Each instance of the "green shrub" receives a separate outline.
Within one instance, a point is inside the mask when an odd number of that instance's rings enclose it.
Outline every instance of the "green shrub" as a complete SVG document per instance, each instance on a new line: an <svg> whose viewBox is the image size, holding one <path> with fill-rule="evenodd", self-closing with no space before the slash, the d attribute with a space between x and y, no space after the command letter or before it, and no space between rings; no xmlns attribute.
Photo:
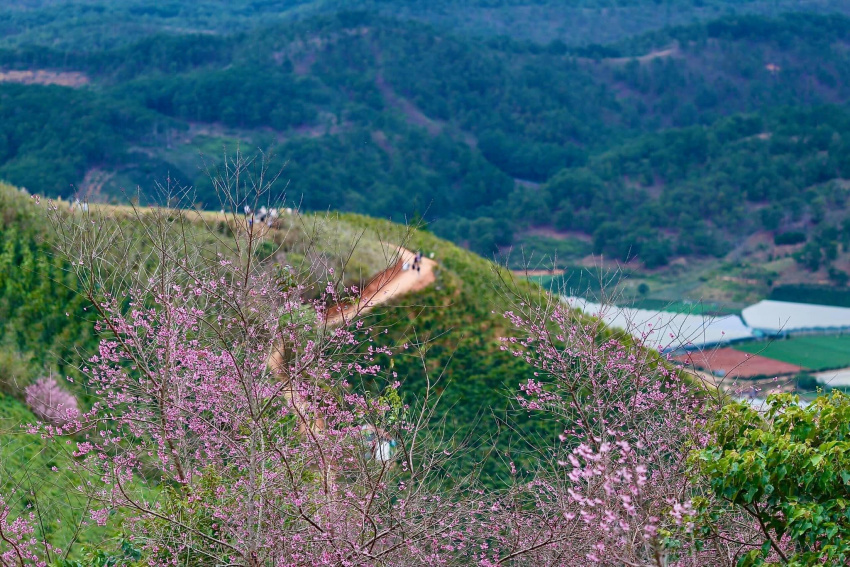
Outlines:
<svg viewBox="0 0 850 567"><path fill-rule="evenodd" d="M850 473L850 397L837 391L828 396L821 396L806 408L800 407L798 397L787 394L770 395L766 413L762 413L745 404L735 403L725 407L710 427L717 440L710 446L692 456L700 472L718 498L753 520L760 538L739 562L738 566L775 565L770 556L785 555L782 565L803 566L827 564L844 565L850 558L850 516L847 512ZM704 505L702 529L710 531L716 529L719 510Z"/></svg>
<svg viewBox="0 0 850 567"><path fill-rule="evenodd" d="M816 391L820 385L816 377L806 372L798 374L795 378L796 388L799 391L805 392Z"/></svg>

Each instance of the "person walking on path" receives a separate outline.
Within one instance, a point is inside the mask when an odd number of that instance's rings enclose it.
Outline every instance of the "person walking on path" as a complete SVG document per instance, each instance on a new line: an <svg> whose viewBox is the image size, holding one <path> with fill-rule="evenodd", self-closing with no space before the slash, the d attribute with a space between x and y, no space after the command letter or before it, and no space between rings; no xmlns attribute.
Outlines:
<svg viewBox="0 0 850 567"><path fill-rule="evenodd" d="M421 275L422 254L421 251L417 251L414 261L414 268L417 272L417 276Z"/></svg>

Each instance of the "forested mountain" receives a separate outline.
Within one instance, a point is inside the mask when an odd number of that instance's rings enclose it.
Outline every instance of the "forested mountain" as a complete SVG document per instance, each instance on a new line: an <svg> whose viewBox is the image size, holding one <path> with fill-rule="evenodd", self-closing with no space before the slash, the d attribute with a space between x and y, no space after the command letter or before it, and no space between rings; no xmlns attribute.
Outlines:
<svg viewBox="0 0 850 567"><path fill-rule="evenodd" d="M143 201L163 198L152 182L193 185L198 206L220 207L204 168L220 163L223 146L262 148L284 165L287 199L309 210L339 209L402 220L421 217L439 234L487 256L517 243L529 244L526 234L546 232L532 247L563 250L567 263L591 251L620 260L638 259L648 269L665 265L675 257L721 257L759 231L819 234L825 224L842 233L847 125L844 108L850 97L850 19L838 14L782 13L785 4L750 2L739 7L778 16L729 16L598 44L537 43L501 35L481 37L439 23L423 24L408 15L430 10L447 18L461 7L452 1L426 7L410 1L389 17L384 10L319 14L305 3L237 8L249 24L232 33L224 27L203 35L152 23L149 35L105 46L83 42L71 45L7 35L0 57L10 82L54 84L0 84L0 177L51 196L91 193L91 199L124 199L140 185ZM639 2L622 2L610 10L644 9L653 14L726 9L724 2L670 2L653 11ZM79 10L79 22L106 21L122 10L138 10L130 1L101 9L94 2ZM177 5L172 19L217 15L213 4ZM7 13L11 22L42 10L70 9L66 4L37 4ZM464 4L470 10L514 10L525 3ZM291 7L300 17L277 23L261 14L281 14ZM845 250L836 235L836 250L816 264L826 267ZM828 12L829 3L808 3L791 7ZM166 16L149 14L127 22L164 21ZM581 10L602 10L601 4L587 3Z"/></svg>
<svg viewBox="0 0 850 567"><path fill-rule="evenodd" d="M151 3L144 0L6 0L0 4L3 44L19 46L38 44L73 50L95 50L129 43L156 32L235 33L263 27L274 22L286 22L344 10L370 10L401 19L420 21L478 37L505 36L542 43L558 40L573 45L614 41L655 29L717 18L732 14L754 14L772 16L791 11L818 13L850 13L850 8L840 0L445 0L433 1L411 0L275 0L200 0L193 2L174 0Z"/></svg>

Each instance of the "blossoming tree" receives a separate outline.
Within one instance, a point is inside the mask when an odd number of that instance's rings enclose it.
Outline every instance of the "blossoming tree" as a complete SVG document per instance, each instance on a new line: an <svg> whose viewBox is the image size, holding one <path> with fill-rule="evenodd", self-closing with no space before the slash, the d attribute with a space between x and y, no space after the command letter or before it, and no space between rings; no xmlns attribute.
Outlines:
<svg viewBox="0 0 850 567"><path fill-rule="evenodd" d="M50 214L60 238L57 250L69 260L86 296L98 316L99 348L81 368L95 400L91 407L65 423L44 426L46 433L73 439L75 463L90 481L78 488L96 504L91 511L91 520L104 525L115 514L151 564L284 565L403 565L440 564L462 555L466 544L460 528L475 492L464 492L464 479L446 479L440 472L447 455L438 448L436 437L425 429L434 407L425 391L422 404L404 405L398 395L399 379L375 363L378 355L392 355L390 348L375 346L375 330L356 317L330 324L324 313L339 301L342 290L331 269L323 270L324 282L312 270L288 271L285 278L256 257L268 229L247 216L228 216L228 231L197 231L193 225L204 220L166 209L131 210L132 226L93 211L80 217L52 207ZM240 211L248 198L252 210L269 189L265 170L248 177L249 162L237 158L218 181ZM372 394L360 384L380 377L388 386Z"/></svg>

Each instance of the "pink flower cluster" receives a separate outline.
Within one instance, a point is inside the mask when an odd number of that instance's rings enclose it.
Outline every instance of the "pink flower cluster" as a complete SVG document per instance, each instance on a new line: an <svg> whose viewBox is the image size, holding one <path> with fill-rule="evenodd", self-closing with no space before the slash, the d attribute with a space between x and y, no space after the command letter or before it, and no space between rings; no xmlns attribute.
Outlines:
<svg viewBox="0 0 850 567"><path fill-rule="evenodd" d="M400 383L377 362L393 352L375 343L375 332L361 321L332 325L323 320L324 306L336 300L335 288L329 285L323 298L305 307L298 287L279 290L264 272L240 273L238 266L221 261L217 273L187 276L181 265L151 281L149 289L133 288L97 300L98 330L106 336L83 370L96 399L92 408L64 425L62 432L76 438L75 464L100 483L81 487L96 505L90 516L99 526L108 523L111 509L120 511L136 545L147 553L152 564L170 565L187 557L208 557L213 563L257 565L306 565L441 564L446 556L462 553L468 544L460 528L467 515L462 491L447 490L438 475L448 455L434 456L422 430L423 421L411 408L388 405ZM385 386L382 395L371 395L350 385L381 381Z"/></svg>
<svg viewBox="0 0 850 567"><path fill-rule="evenodd" d="M38 418L51 424L62 425L76 419L79 415L78 403L74 395L61 387L53 377L43 377L25 389L26 403Z"/></svg>
<svg viewBox="0 0 850 567"><path fill-rule="evenodd" d="M705 411L697 394L650 349L613 335L598 322L582 318L561 304L538 307L522 305L504 315L522 334L504 340L504 349L535 367L534 377L523 384L519 404L529 412L567 425L552 448L539 447L540 454L549 454L533 472L532 481L516 484L510 498L525 505L504 506L512 511L503 522L514 529L504 532L498 543L503 557L521 550L537 565L669 565L688 550L668 548L662 533L687 534L692 528L691 488L686 457L699 439ZM533 501L535 515L524 512ZM525 513L525 521L517 519Z"/></svg>
<svg viewBox="0 0 850 567"><path fill-rule="evenodd" d="M46 567L47 563L41 559L41 553L43 546L35 536L34 526L37 521L33 514L26 516L21 516L11 519L11 511L0 494L0 565L7 566L18 566L31 565L39 567Z"/></svg>

